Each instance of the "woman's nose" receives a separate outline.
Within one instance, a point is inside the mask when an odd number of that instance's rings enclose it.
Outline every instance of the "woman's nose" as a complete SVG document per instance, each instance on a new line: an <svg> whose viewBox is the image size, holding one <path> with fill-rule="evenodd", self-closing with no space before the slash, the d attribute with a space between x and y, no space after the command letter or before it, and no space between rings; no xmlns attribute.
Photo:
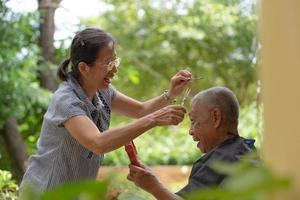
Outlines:
<svg viewBox="0 0 300 200"><path fill-rule="evenodd" d="M118 71L118 67L116 67L115 64L111 70L113 73L117 73Z"/></svg>

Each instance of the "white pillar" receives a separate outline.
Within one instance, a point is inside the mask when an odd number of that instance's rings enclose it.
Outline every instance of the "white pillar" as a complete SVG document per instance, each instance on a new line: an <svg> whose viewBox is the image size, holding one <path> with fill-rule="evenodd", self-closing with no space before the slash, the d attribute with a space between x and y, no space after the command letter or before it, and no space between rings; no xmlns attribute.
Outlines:
<svg viewBox="0 0 300 200"><path fill-rule="evenodd" d="M282 197L279 196L275 199L300 199L300 0L261 0L260 21L260 35L262 46L262 65L260 69L260 74L262 81L262 94L264 106L264 120L265 124L264 128L263 155L264 160L278 173L289 175L294 179L295 186L292 191Z"/></svg>

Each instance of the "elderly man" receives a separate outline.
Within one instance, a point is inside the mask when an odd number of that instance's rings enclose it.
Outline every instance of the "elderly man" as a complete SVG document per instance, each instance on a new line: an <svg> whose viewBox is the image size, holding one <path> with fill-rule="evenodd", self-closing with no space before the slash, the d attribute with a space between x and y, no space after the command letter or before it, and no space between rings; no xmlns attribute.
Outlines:
<svg viewBox="0 0 300 200"><path fill-rule="evenodd" d="M226 176L213 170L210 163L217 160L221 161L234 162L239 160L247 153L254 149L254 140L248 139L244 139L238 135L239 103L234 93L226 87L213 87L197 94L192 100L189 116L191 123L191 125L189 133L197 143L197 147L205 154L201 158L194 163L187 185L178 192L174 194L167 189L147 167L140 167L132 165L129 166L130 172L127 178L146 191L152 194L157 200L179 200L188 193L210 186L216 185L220 185Z"/></svg>

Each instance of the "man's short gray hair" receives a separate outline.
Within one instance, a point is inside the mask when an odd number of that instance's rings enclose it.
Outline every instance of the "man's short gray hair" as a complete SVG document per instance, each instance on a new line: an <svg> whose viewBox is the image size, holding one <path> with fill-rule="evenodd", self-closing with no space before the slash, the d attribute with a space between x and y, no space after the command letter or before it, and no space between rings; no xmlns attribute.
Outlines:
<svg viewBox="0 0 300 200"><path fill-rule="evenodd" d="M238 123L239 113L239 104L236 95L229 89L225 87L213 87L206 90L200 92L196 95L193 97L192 101L197 104L197 102L201 102L204 103L210 107L219 107L221 111L226 126L228 127L235 126L237 127Z"/></svg>

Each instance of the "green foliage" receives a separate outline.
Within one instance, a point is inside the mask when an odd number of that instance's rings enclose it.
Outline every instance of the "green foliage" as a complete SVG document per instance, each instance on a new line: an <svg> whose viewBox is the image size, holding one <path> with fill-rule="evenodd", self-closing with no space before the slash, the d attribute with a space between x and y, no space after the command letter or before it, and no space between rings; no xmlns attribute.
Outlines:
<svg viewBox="0 0 300 200"><path fill-rule="evenodd" d="M257 105L256 103L253 103L240 109L239 131L242 136L246 138L252 138L256 140L255 145L258 148L262 147L261 146L262 138L261 138L263 122L262 107L261 105Z"/></svg>
<svg viewBox="0 0 300 200"><path fill-rule="evenodd" d="M72 200L76 199L81 200L92 200L107 199L106 197L106 193L108 185L108 181L96 181L88 180L86 181L80 181L68 183L55 187L46 191L42 193L38 192L33 185L26 185L24 189L24 193L22 195L22 200L30 200L34 199L39 200L50 200L54 199L61 200Z"/></svg>
<svg viewBox="0 0 300 200"><path fill-rule="evenodd" d="M87 200L91 200L104 199L105 194L107 190L107 185L109 185L105 182L93 181L80 181L82 182L77 182L64 185L47 192L46 192L42 195L41 200L50 200L54 199L71 200L77 197L78 198Z"/></svg>
<svg viewBox="0 0 300 200"><path fill-rule="evenodd" d="M31 137L36 137L37 133L40 129L42 116L50 100L50 93L40 88L37 78L37 65L39 58L39 50L37 46L37 41L38 33L36 30L38 26L38 17L36 13L30 13L24 14L14 13L6 7L5 3L1 0L0 5L0 62L0 86L1 90L0 101L0 127L1 129L5 122L10 116L16 116L20 124L20 129L22 133L24 133L25 140L30 144L31 144L29 152L34 152L32 143L34 139ZM1 166L7 169L10 168L7 160L2 159L4 156L0 160ZM0 147L0 155L4 153L3 144Z"/></svg>
<svg viewBox="0 0 300 200"><path fill-rule="evenodd" d="M236 92L243 106L255 101L256 87L256 66L254 61L256 52L255 35L257 16L254 10L250 6L247 12L243 8L242 1L199 0L191 1L174 1L168 2L160 0L156 1L141 1L131 0L126 2L117 0L106 0L107 5L112 8L99 17L83 20L83 24L87 26L97 26L112 33L119 42L119 55L122 59L121 67L117 79L114 83L120 91L143 100L158 94L168 87L170 77L180 69L187 68L196 76L205 76L204 80L195 84L196 91L214 85L226 85Z"/></svg>
<svg viewBox="0 0 300 200"><path fill-rule="evenodd" d="M5 171L0 169L0 199L7 200L16 200L18 196L17 194L18 192L18 186L14 180L13 181L12 176L10 172L9 171Z"/></svg>
<svg viewBox="0 0 300 200"><path fill-rule="evenodd" d="M29 155L35 153L36 149L36 143L39 136L43 119L43 115L44 115L50 102L51 94L49 91L42 89L37 85L36 87L37 87L38 92L31 95L30 104L30 109L25 109L20 112L18 117L19 123L19 130L21 133L24 139Z"/></svg>
<svg viewBox="0 0 300 200"><path fill-rule="evenodd" d="M37 46L33 43L36 39L36 32L34 27L31 23L35 20L35 16L31 14L25 15L16 14L9 10L1 0L0 7L0 33L1 31L0 40L0 84L1 89L0 104L1 113L0 116L0 128L7 118L12 115L15 115L25 108L30 110L30 105L28 101L32 93L36 92L37 88L35 82L35 75L37 56Z"/></svg>

